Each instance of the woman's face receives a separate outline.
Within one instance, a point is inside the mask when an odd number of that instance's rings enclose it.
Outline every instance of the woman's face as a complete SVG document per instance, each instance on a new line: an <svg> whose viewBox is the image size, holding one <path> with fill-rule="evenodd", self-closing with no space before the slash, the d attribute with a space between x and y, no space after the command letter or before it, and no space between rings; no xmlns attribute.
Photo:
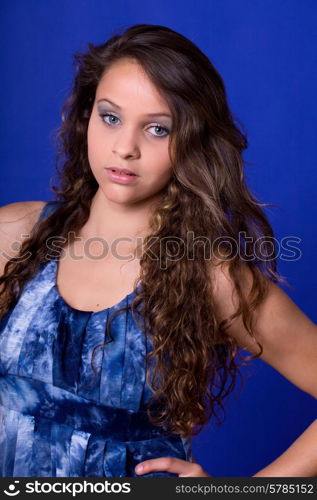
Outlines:
<svg viewBox="0 0 317 500"><path fill-rule="evenodd" d="M135 60L123 59L112 64L100 81L97 89L94 103L88 126L87 136L88 146L88 157L91 169L100 188L108 199L115 202L124 204L148 201L155 198L166 185L172 176L172 168L168 150L169 138L172 122L172 117L168 106L142 68ZM127 169L136 174L131 183L123 184L110 178L111 167Z"/></svg>

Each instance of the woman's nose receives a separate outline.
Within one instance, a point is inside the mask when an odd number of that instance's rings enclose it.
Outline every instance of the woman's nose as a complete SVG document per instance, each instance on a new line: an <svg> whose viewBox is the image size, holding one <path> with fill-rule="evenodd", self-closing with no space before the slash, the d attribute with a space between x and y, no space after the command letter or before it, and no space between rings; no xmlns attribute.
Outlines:
<svg viewBox="0 0 317 500"><path fill-rule="evenodd" d="M113 144L112 152L118 154L122 157L128 157L126 156L132 157L130 156L136 157L140 154L140 150L136 133L130 130L125 129L116 134L115 140Z"/></svg>

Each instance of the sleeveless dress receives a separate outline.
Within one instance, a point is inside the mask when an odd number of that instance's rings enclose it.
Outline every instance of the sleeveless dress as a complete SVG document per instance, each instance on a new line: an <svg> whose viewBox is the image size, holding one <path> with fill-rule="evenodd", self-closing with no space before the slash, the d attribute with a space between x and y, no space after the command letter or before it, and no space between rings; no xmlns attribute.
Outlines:
<svg viewBox="0 0 317 500"><path fill-rule="evenodd" d="M27 283L17 303L0 321L0 477L135 477L134 468L139 462L168 455L192 462L191 439L175 434L164 434L160 428L149 423L144 406L152 394L145 380L145 355L151 348L150 342L139 328L133 318L131 310L123 311L112 320L111 327L112 340L106 338L105 328L110 313L131 303L139 287L115 305L97 312L82 311L69 306L58 292L56 281L58 259L53 259L41 265L39 270ZM60 206L60 202L46 202L39 218L46 217ZM137 477L164 476L176 476L167 472L154 472ZM95 346L106 341L104 346L94 351L94 371L91 366L92 351Z"/></svg>

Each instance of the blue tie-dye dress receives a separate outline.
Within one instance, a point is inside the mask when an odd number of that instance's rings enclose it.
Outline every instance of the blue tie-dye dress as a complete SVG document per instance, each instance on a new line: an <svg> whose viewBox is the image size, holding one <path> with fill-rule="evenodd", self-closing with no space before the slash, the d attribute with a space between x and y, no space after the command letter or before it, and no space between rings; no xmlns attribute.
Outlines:
<svg viewBox="0 0 317 500"><path fill-rule="evenodd" d="M176 434L163 434L159 427L152 426L147 419L145 405L152 394L145 380L145 355L151 348L149 341L134 321L131 310L122 312L112 320L111 332L113 340L106 339L105 326L110 313L132 302L136 289L112 307L96 312L80 311L67 304L59 293L56 285L57 259L41 264L40 269L26 285L17 303L0 321L0 477L134 477L134 466L145 459L171 456L191 461L191 441ZM41 219L60 206L57 202L48 202L41 213ZM91 366L92 348L106 341L106 345L95 350L94 361L95 372ZM154 472L140 477L175 475L167 472Z"/></svg>

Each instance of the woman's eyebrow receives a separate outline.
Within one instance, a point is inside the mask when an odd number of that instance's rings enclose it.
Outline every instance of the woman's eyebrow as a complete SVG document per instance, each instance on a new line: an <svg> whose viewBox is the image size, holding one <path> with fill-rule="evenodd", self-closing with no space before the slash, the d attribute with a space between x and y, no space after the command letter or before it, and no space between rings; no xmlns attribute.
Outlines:
<svg viewBox="0 0 317 500"><path fill-rule="evenodd" d="M150 116L154 117L159 116L163 116L167 117L172 118L171 114L162 112L157 112L159 113L150 113L143 115L146 116ZM103 98L99 99L98 99L97 103L98 103L102 101L106 101L110 103L113 106L120 110L121 108L121 107L109 99Z"/></svg>

